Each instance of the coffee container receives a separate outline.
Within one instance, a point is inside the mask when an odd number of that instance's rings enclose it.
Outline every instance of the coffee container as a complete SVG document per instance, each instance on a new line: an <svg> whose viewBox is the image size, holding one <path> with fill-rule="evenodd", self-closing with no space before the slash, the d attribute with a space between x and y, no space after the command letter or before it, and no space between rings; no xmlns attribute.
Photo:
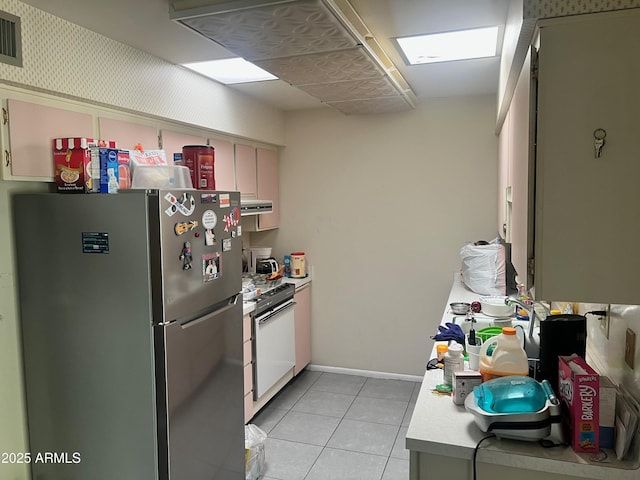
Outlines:
<svg viewBox="0 0 640 480"><path fill-rule="evenodd" d="M207 145L189 145L182 148L182 156L184 165L188 167L190 172L193 188L204 190L215 190L215 174L214 170L215 156L215 152L214 147Z"/></svg>
<svg viewBox="0 0 640 480"><path fill-rule="evenodd" d="M290 254L291 260L291 278L301 278L306 277L306 260L304 252L294 252Z"/></svg>

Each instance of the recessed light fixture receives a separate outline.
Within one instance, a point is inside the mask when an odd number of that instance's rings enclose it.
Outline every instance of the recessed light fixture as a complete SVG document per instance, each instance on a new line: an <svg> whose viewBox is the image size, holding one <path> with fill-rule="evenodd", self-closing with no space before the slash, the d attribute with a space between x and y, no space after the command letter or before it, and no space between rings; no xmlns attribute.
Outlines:
<svg viewBox="0 0 640 480"><path fill-rule="evenodd" d="M496 56L497 47L498 26L440 33L399 38L396 39L405 57L411 65Z"/></svg>
<svg viewBox="0 0 640 480"><path fill-rule="evenodd" d="M264 81L277 79L277 77L249 62L240 57L218 60L183 64L183 66L224 84L233 84Z"/></svg>

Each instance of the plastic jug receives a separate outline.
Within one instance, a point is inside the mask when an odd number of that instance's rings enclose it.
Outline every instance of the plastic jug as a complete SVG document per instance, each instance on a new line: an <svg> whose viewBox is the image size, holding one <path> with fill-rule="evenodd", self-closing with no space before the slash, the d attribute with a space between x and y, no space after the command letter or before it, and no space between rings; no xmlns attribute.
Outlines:
<svg viewBox="0 0 640 480"><path fill-rule="evenodd" d="M484 342L480 351L479 368L483 382L494 378L512 375L528 376L529 371L527 354L521 345L521 342L516 333L516 329L512 327L504 327L501 334L490 338ZM487 351L492 347L494 347L491 354Z"/></svg>

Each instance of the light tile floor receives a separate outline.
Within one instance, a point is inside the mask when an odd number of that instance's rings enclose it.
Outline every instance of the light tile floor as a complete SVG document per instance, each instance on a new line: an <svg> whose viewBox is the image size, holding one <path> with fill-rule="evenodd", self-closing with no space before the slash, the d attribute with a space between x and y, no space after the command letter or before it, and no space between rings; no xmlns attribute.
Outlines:
<svg viewBox="0 0 640 480"><path fill-rule="evenodd" d="M265 443L266 465L260 480L407 480L409 476L409 453L404 446L406 434L421 383L304 370L251 420L269 435Z"/></svg>

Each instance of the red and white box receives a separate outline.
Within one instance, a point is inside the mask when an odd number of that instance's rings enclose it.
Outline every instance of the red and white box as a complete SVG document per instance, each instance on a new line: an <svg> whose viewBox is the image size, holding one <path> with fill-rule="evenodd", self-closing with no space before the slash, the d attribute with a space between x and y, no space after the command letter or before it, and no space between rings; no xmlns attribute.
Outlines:
<svg viewBox="0 0 640 480"><path fill-rule="evenodd" d="M73 137L69 138L56 138L52 140L56 190L60 193L99 193L100 167L97 149L101 147L115 147L116 143L112 141L96 140L84 137Z"/></svg>
<svg viewBox="0 0 640 480"><path fill-rule="evenodd" d="M559 356L559 395L568 413L568 419L569 433L573 450L577 452L594 453L599 451L599 393L600 379L598 373L589 366L584 359L576 355L570 356Z"/></svg>

